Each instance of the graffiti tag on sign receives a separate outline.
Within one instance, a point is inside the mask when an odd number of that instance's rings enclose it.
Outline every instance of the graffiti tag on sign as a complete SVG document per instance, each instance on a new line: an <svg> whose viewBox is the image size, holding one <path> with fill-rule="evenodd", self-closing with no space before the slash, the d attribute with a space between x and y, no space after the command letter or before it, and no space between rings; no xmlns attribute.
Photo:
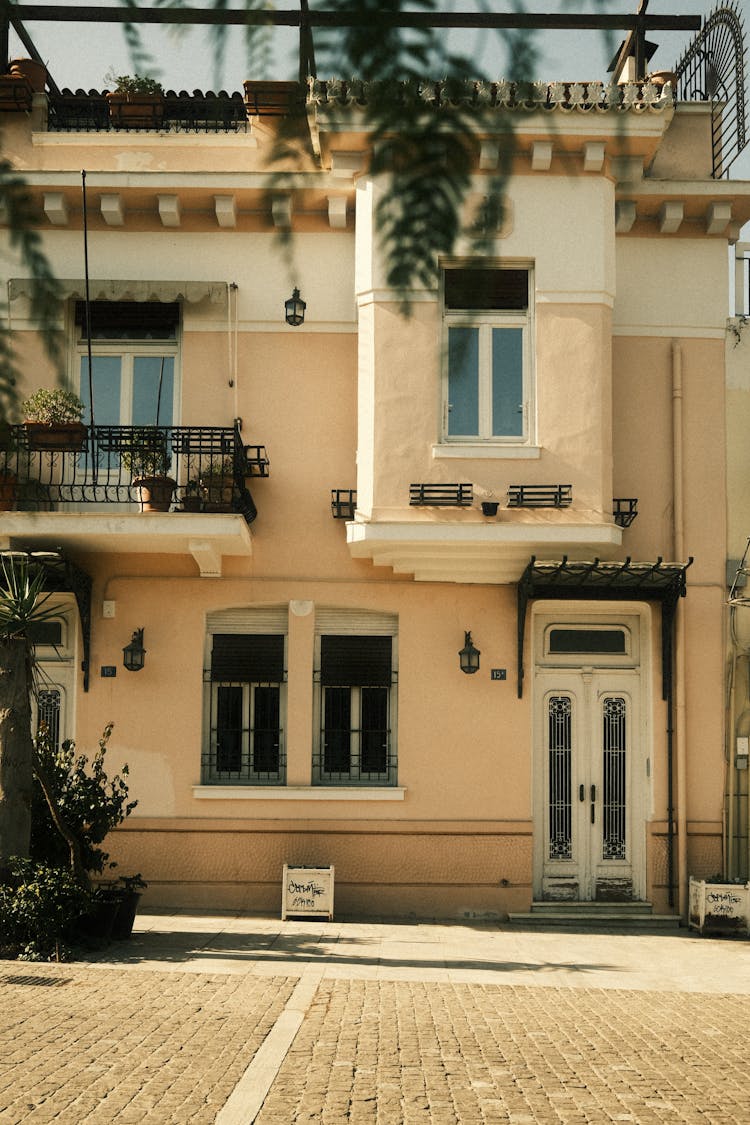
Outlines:
<svg viewBox="0 0 750 1125"><path fill-rule="evenodd" d="M333 916L333 888L334 868L287 868L285 865L282 886L282 918L288 913L323 915Z"/></svg>

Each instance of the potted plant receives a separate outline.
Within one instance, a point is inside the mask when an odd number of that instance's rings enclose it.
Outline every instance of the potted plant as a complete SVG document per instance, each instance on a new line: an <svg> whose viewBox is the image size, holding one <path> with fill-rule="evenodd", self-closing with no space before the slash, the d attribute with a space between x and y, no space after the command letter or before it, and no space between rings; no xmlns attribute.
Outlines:
<svg viewBox="0 0 750 1125"><path fill-rule="evenodd" d="M119 876L116 882L115 891L117 898L117 909L112 930L112 937L116 940L124 940L131 937L141 893L148 886L139 873L132 876Z"/></svg>
<svg viewBox="0 0 750 1125"><path fill-rule="evenodd" d="M201 512L203 505L203 490L198 480L192 479L186 485L184 494L182 500L182 510L185 512Z"/></svg>
<svg viewBox="0 0 750 1125"><path fill-rule="evenodd" d="M211 459L201 472L200 483L204 491L205 501L205 510L209 512L226 512L231 511L234 486L234 460L232 456Z"/></svg>
<svg viewBox="0 0 750 1125"><path fill-rule="evenodd" d="M40 388L22 403L26 431L29 448L53 451L82 451L86 440L87 428L81 421L84 411L84 405L80 398L71 391L61 388Z"/></svg>
<svg viewBox="0 0 750 1125"><path fill-rule="evenodd" d="M167 474L171 461L164 432L156 427L144 427L133 430L130 447L121 453L121 462L124 468L131 473L133 486L137 490L142 512L168 512L177 482Z"/></svg>
<svg viewBox="0 0 750 1125"><path fill-rule="evenodd" d="M165 108L164 91L160 82L149 77L138 75L115 75L110 72L105 78L105 82L114 83L114 90L106 93L109 110L110 120L116 128L159 128L163 122Z"/></svg>
<svg viewBox="0 0 750 1125"><path fill-rule="evenodd" d="M32 107L34 93L44 93L47 75L46 67L41 63L29 58L10 60L7 72L0 76L0 110L29 111Z"/></svg>

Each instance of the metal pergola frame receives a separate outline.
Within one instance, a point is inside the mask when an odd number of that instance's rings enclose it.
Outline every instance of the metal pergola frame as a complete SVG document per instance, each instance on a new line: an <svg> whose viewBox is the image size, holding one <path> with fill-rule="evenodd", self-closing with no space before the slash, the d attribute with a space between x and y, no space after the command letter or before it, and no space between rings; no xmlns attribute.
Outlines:
<svg viewBox="0 0 750 1125"><path fill-rule="evenodd" d="M695 31L701 29L701 16L645 15L648 0L641 0L637 14L601 14L507 13L441 13L435 12L363 13L359 14L309 9L308 0L299 0L300 9L260 10L193 8L104 7L82 4L71 8L59 3L35 5L0 0L0 72L7 67L10 27L14 30L33 59L42 60L24 26L24 22L89 22L119 24L187 24L192 25L297 27L300 34L300 81L316 74L312 29L364 27L387 30L398 28L573 30L606 30L627 32L628 36L618 56L618 60L633 54L636 61L636 78L644 79L647 59L647 33L659 31ZM48 81L53 94L60 94L51 77Z"/></svg>

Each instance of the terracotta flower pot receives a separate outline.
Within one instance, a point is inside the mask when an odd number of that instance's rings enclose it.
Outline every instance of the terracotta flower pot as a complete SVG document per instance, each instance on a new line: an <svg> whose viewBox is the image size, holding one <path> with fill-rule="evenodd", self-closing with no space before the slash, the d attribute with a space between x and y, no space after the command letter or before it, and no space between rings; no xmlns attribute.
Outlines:
<svg viewBox="0 0 750 1125"><path fill-rule="evenodd" d="M164 95L158 94L131 94L112 92L106 94L111 123L119 128L159 128L163 122L165 111Z"/></svg>
<svg viewBox="0 0 750 1125"><path fill-rule="evenodd" d="M173 494L178 482L169 477L138 477L133 479L133 485L138 494L142 512L168 512L171 504Z"/></svg>
<svg viewBox="0 0 750 1125"><path fill-rule="evenodd" d="M87 428L83 423L77 422L51 424L26 420L25 425L29 448L38 450L55 451L81 451L84 447L87 435Z"/></svg>
<svg viewBox="0 0 750 1125"><path fill-rule="evenodd" d="M44 64L31 58L12 59L9 65L9 74L21 76L30 84L33 93L39 93L44 92L47 80L47 70Z"/></svg>

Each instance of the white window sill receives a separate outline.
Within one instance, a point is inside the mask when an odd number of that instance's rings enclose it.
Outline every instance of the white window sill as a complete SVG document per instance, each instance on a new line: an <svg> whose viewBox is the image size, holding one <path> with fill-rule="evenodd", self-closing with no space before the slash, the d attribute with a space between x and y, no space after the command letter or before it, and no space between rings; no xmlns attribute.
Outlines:
<svg viewBox="0 0 750 1125"><path fill-rule="evenodd" d="M406 791L405 787L347 786L285 786L197 785L192 787L195 799L219 800L354 801L404 801Z"/></svg>
<svg viewBox="0 0 750 1125"><path fill-rule="evenodd" d="M539 459L541 455L541 447L524 445L502 445L489 442L458 442L436 444L432 446L433 459Z"/></svg>

